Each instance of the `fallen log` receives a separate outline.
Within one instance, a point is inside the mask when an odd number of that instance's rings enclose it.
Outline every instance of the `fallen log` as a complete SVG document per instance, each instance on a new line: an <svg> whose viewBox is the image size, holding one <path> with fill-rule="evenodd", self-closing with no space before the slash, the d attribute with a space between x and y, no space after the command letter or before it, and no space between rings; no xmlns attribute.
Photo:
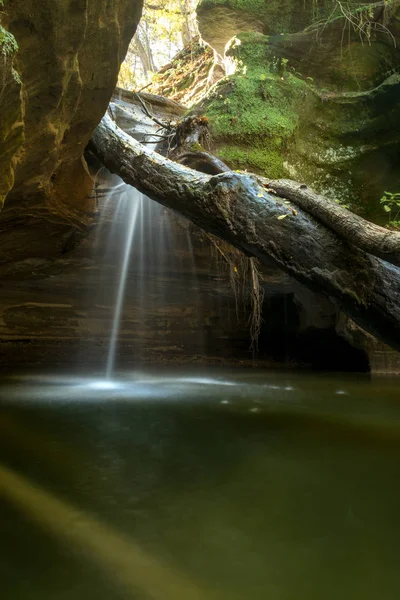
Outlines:
<svg viewBox="0 0 400 600"><path fill-rule="evenodd" d="M266 186L281 196L291 200L299 206L345 239L351 240L352 244L395 265L400 267L400 233L391 231L367 221L336 203L315 193L305 185L289 180L278 180L272 181L264 180Z"/></svg>
<svg viewBox="0 0 400 600"><path fill-rule="evenodd" d="M178 212L205 230L225 240L248 255L257 257L260 261L270 264L271 260L285 272L311 289L329 297L359 325L395 349L400 350L400 269L353 245L354 235L345 240L298 205L273 194L253 175L228 171L215 175L207 175L171 161L150 150L126 134L106 115L96 129L91 140L91 149L108 169L152 199Z"/></svg>

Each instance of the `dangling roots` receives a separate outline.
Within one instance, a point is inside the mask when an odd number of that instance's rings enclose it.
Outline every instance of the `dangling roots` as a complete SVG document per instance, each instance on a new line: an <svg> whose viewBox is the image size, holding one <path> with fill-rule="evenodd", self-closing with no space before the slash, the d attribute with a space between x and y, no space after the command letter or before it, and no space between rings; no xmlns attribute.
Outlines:
<svg viewBox="0 0 400 600"><path fill-rule="evenodd" d="M264 291L260 283L261 276L257 259L253 257L249 258L245 257L246 264L247 262L248 274L244 277L249 280L244 282L248 290L247 294L250 301L251 311L248 321L249 330L250 332L251 344L250 348L254 352L258 351L258 342L262 324L262 308L264 297Z"/></svg>
<svg viewBox="0 0 400 600"><path fill-rule="evenodd" d="M262 308L264 296L264 291L261 285L261 274L259 268L257 259L253 257L247 257L238 250L211 234L205 233L206 237L210 240L217 260L228 268L229 277L235 300L236 314L239 321L240 317L240 309L247 311L250 307L250 313L246 324L249 329L251 343L250 348L254 353L258 351L258 341L263 320L262 317Z"/></svg>

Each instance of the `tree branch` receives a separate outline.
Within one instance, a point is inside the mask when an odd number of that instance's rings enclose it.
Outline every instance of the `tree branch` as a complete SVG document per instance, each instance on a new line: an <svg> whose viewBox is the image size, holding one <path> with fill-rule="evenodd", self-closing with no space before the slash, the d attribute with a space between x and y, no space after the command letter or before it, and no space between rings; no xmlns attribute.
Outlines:
<svg viewBox="0 0 400 600"><path fill-rule="evenodd" d="M267 264L272 260L277 266L308 287L333 299L359 325L394 348L400 351L400 269L363 251L352 244L354 236L347 240L343 239L296 205L297 211L285 200L269 193L255 176L233 172L227 172L212 176L200 173L171 161L145 147L122 131L105 115L92 136L91 148L105 166L152 199L180 213L205 230L227 241L248 255L256 257Z"/></svg>
<svg viewBox="0 0 400 600"><path fill-rule="evenodd" d="M400 267L400 233L391 231L367 221L343 207L328 199L315 193L305 185L289 180L282 180L270 181L264 178L260 178L267 187L281 196L291 200L304 210L312 215L335 232L344 239L351 240L352 244L373 255L383 259L395 265Z"/></svg>

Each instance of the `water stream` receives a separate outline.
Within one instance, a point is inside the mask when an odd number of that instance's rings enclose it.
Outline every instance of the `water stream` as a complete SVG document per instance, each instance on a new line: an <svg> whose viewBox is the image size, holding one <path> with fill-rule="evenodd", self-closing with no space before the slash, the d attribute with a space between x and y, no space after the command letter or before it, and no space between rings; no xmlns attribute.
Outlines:
<svg viewBox="0 0 400 600"><path fill-rule="evenodd" d="M106 379L111 380L115 368L116 348L117 344L124 298L130 258L135 229L137 224L138 216L143 210L143 195L134 188L126 185L118 193L118 204L123 206L126 226L126 230L123 234L121 240L124 248L119 279L117 286L117 292L108 353L106 368ZM117 206L117 212L119 207Z"/></svg>
<svg viewBox="0 0 400 600"><path fill-rule="evenodd" d="M178 290L184 290L185 296L184 310L192 315L194 326L200 331L196 323L200 321L202 313L197 290L197 278L191 238L182 218L177 216L171 221L171 212L144 196L134 188L123 183L118 177L105 174L107 194L101 200L100 207L101 215L95 242L95 264L99 271L99 283L95 304L108 312L104 319L109 322L110 331L104 375L106 380L114 381L118 367L118 355L120 347L126 342L130 345L133 365L137 356L153 346L165 347L165 339L169 332L170 310L168 305L176 306ZM178 245L174 236L177 227L181 233ZM197 333L198 345L201 346L201 333ZM175 344L180 333L174 333Z"/></svg>

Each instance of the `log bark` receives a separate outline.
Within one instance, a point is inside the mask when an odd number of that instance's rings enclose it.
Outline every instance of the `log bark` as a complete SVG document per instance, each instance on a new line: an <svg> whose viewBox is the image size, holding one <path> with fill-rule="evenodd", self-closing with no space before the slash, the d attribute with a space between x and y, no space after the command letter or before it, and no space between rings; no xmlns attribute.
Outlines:
<svg viewBox="0 0 400 600"><path fill-rule="evenodd" d="M140 96L143 101L150 106L153 112L157 113L162 113L164 119L171 118L181 118L187 110L187 107L173 100L165 98L161 96L140 91ZM118 100L122 100L132 104L140 105L140 102L137 97L138 93L133 91L129 91L122 88L116 87L114 91L113 98Z"/></svg>
<svg viewBox="0 0 400 600"><path fill-rule="evenodd" d="M169 160L143 146L125 133L106 115L93 134L91 148L105 166L152 199L180 213L205 230L225 240L248 255L257 257L260 261L270 264L271 260L284 271L311 289L329 297L359 325L395 349L400 350L400 269L368 253L352 244L353 237L346 241L296 204L272 194L255 176L236 172L226 172L215 175L203 174Z"/></svg>
<svg viewBox="0 0 400 600"><path fill-rule="evenodd" d="M391 231L369 222L332 201L315 193L305 185L289 180L268 181L263 179L266 186L275 191L278 195L291 200L307 212L311 214L338 234L342 238L351 240L352 244L395 265L400 267L400 233Z"/></svg>

